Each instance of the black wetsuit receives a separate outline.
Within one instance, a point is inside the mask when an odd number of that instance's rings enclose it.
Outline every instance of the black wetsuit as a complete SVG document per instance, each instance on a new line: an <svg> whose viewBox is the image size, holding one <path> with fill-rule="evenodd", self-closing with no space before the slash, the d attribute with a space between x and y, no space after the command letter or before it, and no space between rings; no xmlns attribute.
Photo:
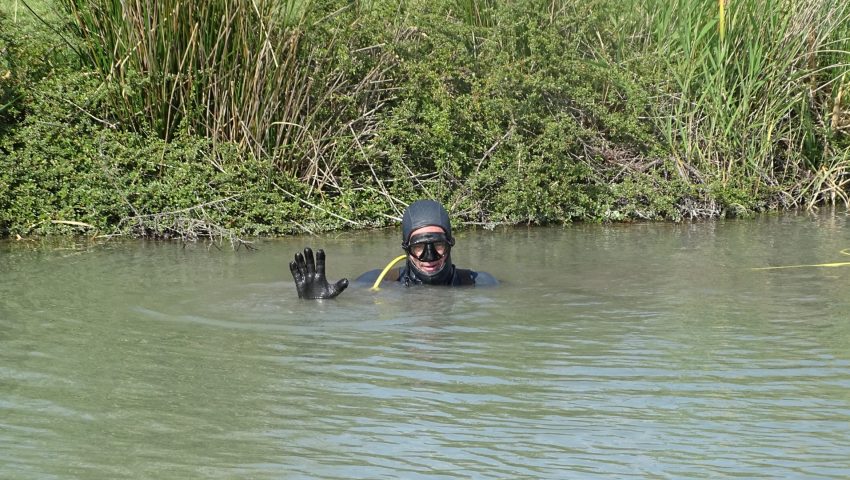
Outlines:
<svg viewBox="0 0 850 480"><path fill-rule="evenodd" d="M454 286L495 285L499 282L489 273L457 268L451 261L451 249L455 243L448 213L440 203L434 200L419 200L409 205L404 211L402 221L402 248L408 255L405 265L390 271L384 278L384 281L396 281L406 286L416 285ZM434 262L443 258L443 266L438 272L430 273L423 272L412 263L411 256L422 262ZM372 270L361 275L355 281L375 283L382 270ZM414 236L414 232L421 232Z"/></svg>
<svg viewBox="0 0 850 480"><path fill-rule="evenodd" d="M493 286L499 283L492 275L486 272L478 272L466 269L460 269L452 265L452 273L444 283L432 285L459 286ZM395 281L407 286L412 285L424 284L405 266L395 268L388 272L383 281ZM357 283L366 283L370 284L376 281L382 270L380 269L373 269L362 274L354 281Z"/></svg>
<svg viewBox="0 0 850 480"><path fill-rule="evenodd" d="M407 260L404 266L389 271L382 281L393 282L406 286L417 285L452 286L491 286L500 283L489 273L457 268L451 261L451 249L455 244L448 213L440 203L434 200L419 200L411 204L405 209L402 219L402 249L406 252ZM347 288L350 282L344 278L334 283L328 283L325 274L325 255L323 250L319 249L314 257L312 249L304 248L304 253L296 253L294 262L290 262L290 270L294 279L299 298L318 299L334 298ZM374 284L383 270L375 269L360 275L355 281L359 283ZM421 263L428 271L422 271L413 261ZM430 270L440 264L440 269L435 272Z"/></svg>

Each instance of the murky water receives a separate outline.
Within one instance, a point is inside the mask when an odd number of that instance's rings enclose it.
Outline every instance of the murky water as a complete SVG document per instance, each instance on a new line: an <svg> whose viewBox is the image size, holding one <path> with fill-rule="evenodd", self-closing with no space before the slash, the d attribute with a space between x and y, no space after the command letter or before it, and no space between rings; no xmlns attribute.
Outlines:
<svg viewBox="0 0 850 480"><path fill-rule="evenodd" d="M850 247L850 219L841 212L686 225L650 224L460 232L454 258L458 265L488 271L504 281L500 287L488 289L384 289L378 294L353 286L335 301L298 301L286 266L293 253L306 244L327 249L329 277L350 277L383 265L399 253L396 231L259 242L255 252L151 242L114 242L103 244L0 242L0 479L224 478L403 479L534 478L847 478L850 473L850 267L755 270L751 267L850 261L840 250Z"/></svg>

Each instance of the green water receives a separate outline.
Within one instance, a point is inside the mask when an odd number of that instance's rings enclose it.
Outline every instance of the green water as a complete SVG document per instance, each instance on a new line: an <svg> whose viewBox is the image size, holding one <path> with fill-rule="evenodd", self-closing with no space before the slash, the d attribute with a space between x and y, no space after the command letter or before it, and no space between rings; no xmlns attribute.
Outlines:
<svg viewBox="0 0 850 480"><path fill-rule="evenodd" d="M598 225L460 232L453 256L457 265L488 271L504 281L500 287L488 289L384 289L376 295L354 285L335 301L299 301L286 266L294 251L308 244L328 251L328 275L334 279L382 266L399 253L397 231L260 241L255 252L151 242L0 242L0 479L242 478L369 479L646 478L848 478L850 464L850 267L756 271L752 267L850 261L840 250L850 247L850 218L841 212L695 224Z"/></svg>

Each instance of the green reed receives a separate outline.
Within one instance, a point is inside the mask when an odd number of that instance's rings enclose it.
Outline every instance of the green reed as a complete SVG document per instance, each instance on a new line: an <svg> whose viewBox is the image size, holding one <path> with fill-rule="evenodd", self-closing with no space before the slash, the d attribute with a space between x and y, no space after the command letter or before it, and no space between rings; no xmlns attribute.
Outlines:
<svg viewBox="0 0 850 480"><path fill-rule="evenodd" d="M515 53L504 58L491 52L492 70L514 71L518 64L544 68L551 59L534 57L550 28L563 37L574 37L578 57L596 69L598 63L646 83L663 78L646 89L655 92L649 120L663 139L668 151L634 159L639 171L647 171L662 154L679 177L694 184L727 186L746 185L757 197L769 189L785 191L789 205L836 196L848 172L850 60L850 8L845 0L631 0L524 0L446 0L442 2L365 0L333 3L304 0L62 0L84 40L89 57L113 92L112 120L171 139L184 132L242 145L258 158L272 158L279 171L302 174L314 186L335 185L341 171L368 157L369 139L380 133L393 90L403 90L411 80L393 76L397 59L391 51L425 43L454 19L469 27L450 40L462 39L467 48L449 58L463 65L465 53L483 60L488 48ZM406 25L375 22L368 28L399 33L369 37L369 45L342 45L367 23L356 16L378 10L394 13L418 9L439 11L439 15L417 17L419 22ZM310 37L322 23L347 9L356 15ZM436 65L428 71L440 77L455 64ZM560 72L553 84L568 84L571 72ZM515 22L529 11L538 13L533 21ZM350 60L358 55L372 59L362 65ZM329 10L314 14L315 8L332 4Z"/></svg>
<svg viewBox="0 0 850 480"><path fill-rule="evenodd" d="M833 168L833 163L848 161L834 135L842 135L827 119L833 110L846 111L839 94L848 77L850 8L846 2L838 0L814 0L806 2L791 0L653 0L634 4L636 9L641 8L650 33L646 46L662 56L665 71L672 76L664 98L659 102L656 121L672 151L681 177L698 182L720 181L724 186L744 176L757 179L758 183L775 186L791 178L801 179L792 195L797 203L803 195L820 195L804 185L808 174L828 164L831 171L843 172L846 168Z"/></svg>
<svg viewBox="0 0 850 480"><path fill-rule="evenodd" d="M306 172L321 184L330 175L326 166L334 161L339 135L366 135L362 130L350 129L350 125L369 125L361 118L336 118L334 113L345 110L331 105L338 97L380 99L380 66L375 66L359 78L348 78L345 71L334 69L331 56L338 38L329 35L319 47L305 42L305 36L311 5L309 0L62 0L86 45L89 58L103 76L107 85L115 89L113 113L119 123L141 130L150 128L167 140L185 132L241 145L259 158L272 158L283 172Z"/></svg>

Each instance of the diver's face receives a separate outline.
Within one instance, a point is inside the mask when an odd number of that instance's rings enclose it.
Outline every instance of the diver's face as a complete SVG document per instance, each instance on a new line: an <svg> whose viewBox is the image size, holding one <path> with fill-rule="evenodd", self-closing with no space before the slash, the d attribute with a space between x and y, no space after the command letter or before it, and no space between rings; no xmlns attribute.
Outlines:
<svg viewBox="0 0 850 480"><path fill-rule="evenodd" d="M445 231L441 228L437 226L427 226L414 230L411 234L409 240L410 245L408 255L409 260L418 270L427 275L433 275L441 271L447 260L447 254L449 247L448 243L445 239Z"/></svg>

